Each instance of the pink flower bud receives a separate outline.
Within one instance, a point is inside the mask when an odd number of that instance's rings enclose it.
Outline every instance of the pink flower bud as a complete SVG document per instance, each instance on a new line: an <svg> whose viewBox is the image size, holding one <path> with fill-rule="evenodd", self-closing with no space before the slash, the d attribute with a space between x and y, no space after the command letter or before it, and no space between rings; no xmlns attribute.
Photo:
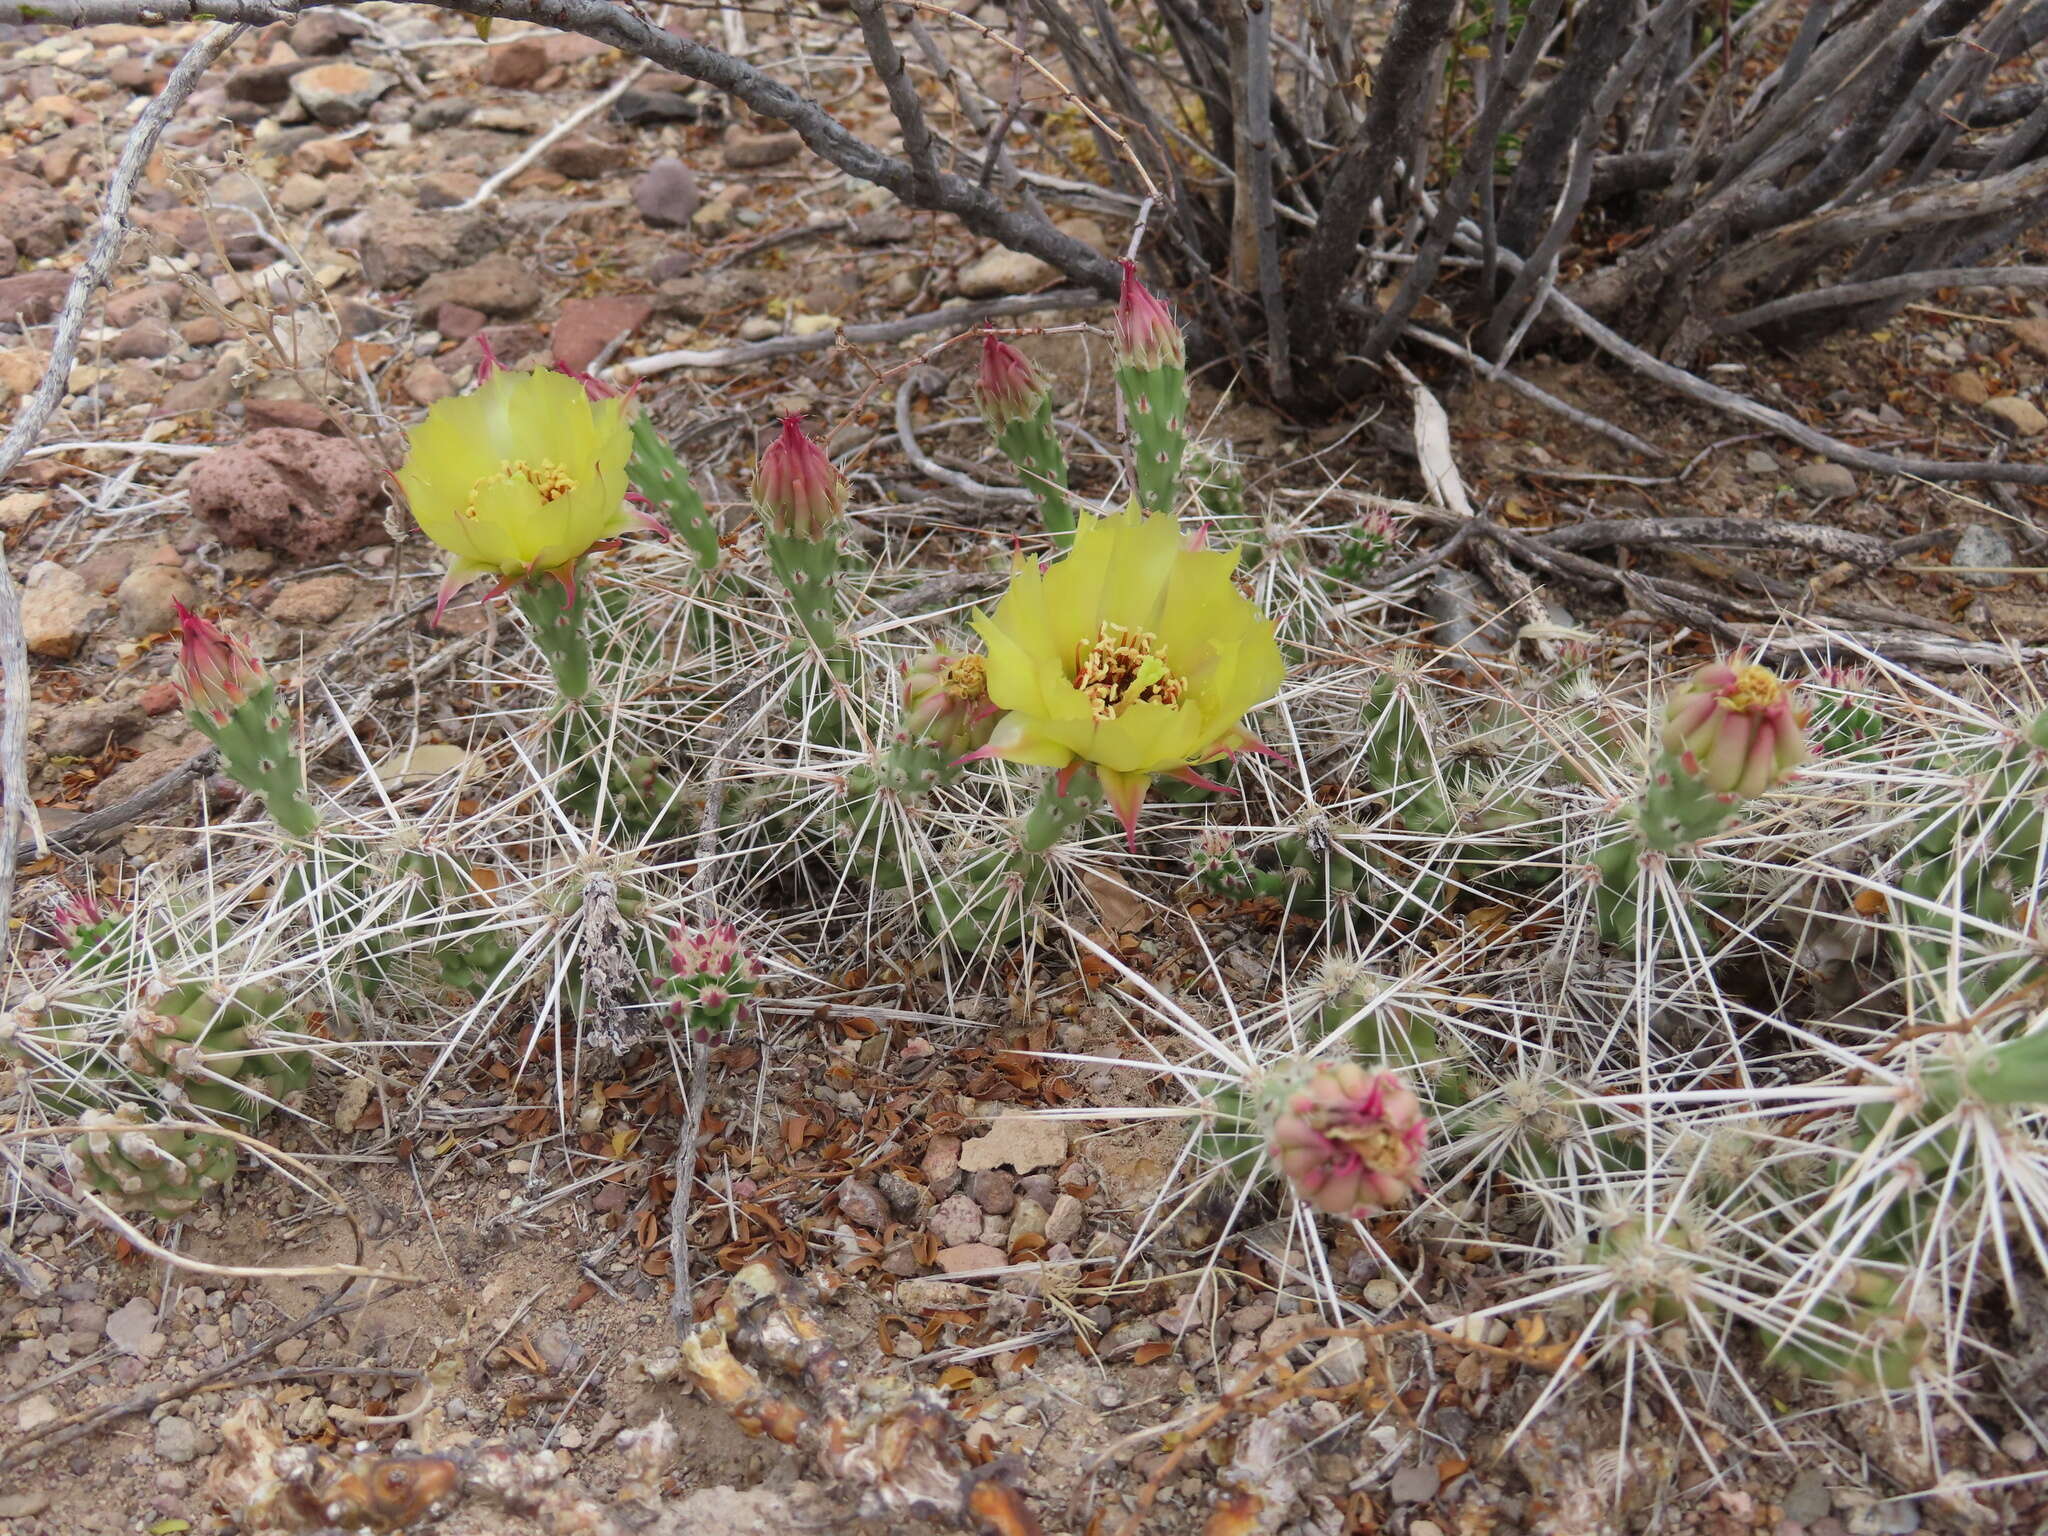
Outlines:
<svg viewBox="0 0 2048 1536"><path fill-rule="evenodd" d="M1662 739L1667 751L1679 757L1683 768L1715 793L1745 798L1760 796L1785 781L1809 756L1804 737L1805 713L1794 694L1769 670L1737 658L1732 662L1718 661L1705 665L1667 702Z"/></svg>
<svg viewBox="0 0 2048 1536"><path fill-rule="evenodd" d="M1143 369L1185 365L1185 341L1168 308L1148 290L1139 279L1134 261L1123 260L1123 280L1115 317L1117 358L1120 365Z"/></svg>
<svg viewBox="0 0 2048 1536"><path fill-rule="evenodd" d="M842 514L848 495L847 481L816 444L801 431L802 416L794 414L782 418L782 432L761 456L752 487L752 500L761 517L777 534L813 541L821 539Z"/></svg>
<svg viewBox="0 0 2048 1536"><path fill-rule="evenodd" d="M1281 1096L1271 1129L1270 1151L1299 1198L1312 1207L1340 1216L1359 1218L1404 1201L1419 1188L1421 1161L1428 1125L1419 1100L1393 1072L1369 1070L1353 1061L1336 1061L1315 1066L1304 1080Z"/></svg>
<svg viewBox="0 0 2048 1536"><path fill-rule="evenodd" d="M999 339L992 329L985 332L979 374L974 390L975 400L991 432L999 434L1015 421L1032 419L1049 395L1049 387L1033 365L1021 352Z"/></svg>
<svg viewBox="0 0 2048 1536"><path fill-rule="evenodd" d="M107 921L110 914L104 904L90 890L68 890L51 911L50 920L60 947L71 951L96 928Z"/></svg>
<svg viewBox="0 0 2048 1536"><path fill-rule="evenodd" d="M266 670L245 645L181 604L176 605L181 631L181 651L173 677L181 699L188 711L203 715L217 725L225 725L232 715L266 680Z"/></svg>
<svg viewBox="0 0 2048 1536"><path fill-rule="evenodd" d="M950 762L985 746L1000 712L988 698L985 659L980 655L943 648L927 652L905 668L903 728L913 737L935 743Z"/></svg>

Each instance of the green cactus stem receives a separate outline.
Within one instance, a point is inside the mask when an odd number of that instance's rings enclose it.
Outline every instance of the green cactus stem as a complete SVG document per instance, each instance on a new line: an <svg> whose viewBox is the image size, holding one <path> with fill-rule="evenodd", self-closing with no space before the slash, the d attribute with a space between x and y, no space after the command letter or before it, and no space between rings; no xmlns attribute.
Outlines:
<svg viewBox="0 0 2048 1536"><path fill-rule="evenodd" d="M65 1168L75 1184L90 1187L116 1209L150 1214L168 1221L187 1215L211 1192L232 1182L236 1159L235 1147L224 1137L154 1125L139 1106L124 1103L112 1111L86 1109L79 1114L80 1131L67 1142L64 1153Z"/></svg>
<svg viewBox="0 0 2048 1536"><path fill-rule="evenodd" d="M721 559L721 546L718 529L680 456L662 439L644 414L632 422L633 451L627 467L630 482L690 550L703 570L713 570Z"/></svg>

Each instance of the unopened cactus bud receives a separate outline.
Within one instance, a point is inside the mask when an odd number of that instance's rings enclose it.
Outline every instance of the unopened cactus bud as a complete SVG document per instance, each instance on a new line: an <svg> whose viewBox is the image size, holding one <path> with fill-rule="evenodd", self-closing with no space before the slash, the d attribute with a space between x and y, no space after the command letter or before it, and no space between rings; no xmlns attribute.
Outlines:
<svg viewBox="0 0 2048 1536"><path fill-rule="evenodd" d="M118 904L111 908L89 890L72 890L56 904L49 916L50 929L69 961L76 965L93 956L115 931L122 919Z"/></svg>
<svg viewBox="0 0 2048 1536"><path fill-rule="evenodd" d="M1270 1112L1269 1151L1297 1195L1312 1208L1357 1219L1407 1200L1420 1186L1420 1169L1428 1122L1418 1097L1391 1071L1372 1071L1351 1060L1318 1064L1276 1096Z"/></svg>
<svg viewBox="0 0 2048 1536"><path fill-rule="evenodd" d="M1000 339L992 330L984 333L979 372L973 396L991 432L999 436L1013 422L1030 419L1051 402L1051 388L1026 356Z"/></svg>
<svg viewBox="0 0 2048 1536"><path fill-rule="evenodd" d="M225 725L237 710L253 696L268 679L265 669L243 642L232 637L179 602L175 605L181 632L181 651L174 673L174 686L198 730Z"/></svg>
<svg viewBox="0 0 2048 1536"><path fill-rule="evenodd" d="M980 655L944 649L931 650L905 666L903 727L911 737L937 745L948 763L976 751L986 744L1000 713L988 697L985 659Z"/></svg>
<svg viewBox="0 0 2048 1536"><path fill-rule="evenodd" d="M1185 367L1185 340L1169 309L1139 280L1135 261L1122 261L1123 279L1115 316L1118 364L1143 369L1156 369L1164 366Z"/></svg>
<svg viewBox="0 0 2048 1536"><path fill-rule="evenodd" d="M182 642L174 680L191 725L215 743L224 769L237 782L261 796L273 819L293 838L309 839L319 827L319 818L305 798L303 767L286 712L278 707L276 684L250 650L203 618L178 605Z"/></svg>
<svg viewBox="0 0 2048 1536"><path fill-rule="evenodd" d="M1714 793L1744 798L1758 797L1787 780L1808 757L1804 736L1804 714L1794 694L1769 669L1737 659L1734 663L1717 661L1704 666L1668 701L1662 740L1667 751L1679 758L1682 768Z"/></svg>
<svg viewBox="0 0 2048 1536"><path fill-rule="evenodd" d="M701 929L679 928L672 933L667 956L671 973L667 985L670 1019L680 1028L687 1028L700 1043L735 1028L751 1017L751 997L759 988L759 976L734 924L727 922Z"/></svg>
<svg viewBox="0 0 2048 1536"><path fill-rule="evenodd" d="M793 414L782 418L780 435L761 455L752 488L753 505L772 531L784 537L816 542L825 538L842 515L848 494L846 479L802 429L802 415Z"/></svg>

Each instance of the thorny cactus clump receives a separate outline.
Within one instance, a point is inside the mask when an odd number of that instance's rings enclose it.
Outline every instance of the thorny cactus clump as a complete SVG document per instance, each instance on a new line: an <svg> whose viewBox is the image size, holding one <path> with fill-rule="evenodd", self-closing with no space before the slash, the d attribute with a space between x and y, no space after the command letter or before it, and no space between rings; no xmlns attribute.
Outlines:
<svg viewBox="0 0 2048 1536"><path fill-rule="evenodd" d="M1068 1104L1067 1116L1185 1115L1188 1146L1121 1265L1141 1267L1192 1211L1230 1231L1281 1219L1310 1251L1301 1283L1330 1318L1371 1316L1357 1272L1420 1283L1419 1251L1496 1256L1471 1326L1540 1313L1570 1341L1531 1412L1575 1381L1657 1381L1721 1423L1768 1439L1796 1370L1851 1390L1961 1396L1993 1341L1989 1309L2020 1305L2039 1267L2048 1200L2032 1149L2048 1130L2040 1005L2048 713L1984 686L1938 686L1871 656L1800 679L1776 658L1575 638L1553 666L1466 668L1390 635L1403 589L1383 507L1248 478L1224 446L1190 443L1186 356L1169 311L1129 272L1111 340L1129 456L1123 468L1069 465L1059 392L1019 344L986 335L969 394L1034 510L1006 568L969 540L937 561L792 417L774 429L747 497L753 520L726 521L638 404L589 381L495 369L417 428L400 479L423 531L449 554L444 600L482 581L510 596L532 648L492 676L503 705L443 776L316 769L302 740L313 701L212 618L186 614L179 676L192 719L269 820L208 833L204 877L167 861L134 873L120 903L72 899L47 926L60 940L0 1033L14 1106L42 1161L125 1208L176 1219L233 1176L233 1145L171 1121L277 1128L376 1049L426 1047L419 1096L481 1049L558 1052L559 1077L627 1011L667 1020L696 1071L713 1041L756 1026L761 973L822 997L860 962L921 1017L990 1017L1072 954L1119 985L1137 1044L1084 1062L1158 1073L1152 1102ZM1104 896L1145 906L1149 948L1118 954L1098 939ZM1212 984L1197 1009L1166 972L1172 932Z"/></svg>

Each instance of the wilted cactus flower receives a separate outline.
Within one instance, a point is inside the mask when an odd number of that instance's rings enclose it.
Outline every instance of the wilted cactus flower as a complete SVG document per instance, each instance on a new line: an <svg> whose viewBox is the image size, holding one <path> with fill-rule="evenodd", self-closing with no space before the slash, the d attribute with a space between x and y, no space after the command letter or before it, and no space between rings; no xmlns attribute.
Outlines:
<svg viewBox="0 0 2048 1536"><path fill-rule="evenodd" d="M1185 340L1169 309L1138 279L1135 261L1122 260L1123 278L1115 316L1116 357L1121 365L1145 369L1185 365Z"/></svg>
<svg viewBox="0 0 2048 1536"><path fill-rule="evenodd" d="M508 585L541 574L556 574L567 584L576 561L594 546L641 524L626 502L632 439L623 398L592 398L578 379L549 370L498 370L473 392L437 402L411 436L407 460L396 474L421 530L451 556L436 615L463 586L487 576Z"/></svg>
<svg viewBox="0 0 2048 1536"><path fill-rule="evenodd" d="M1682 767L1714 793L1742 798L1758 797L1785 781L1809 757L1804 737L1805 714L1794 693L1769 670L1737 657L1732 661L1716 661L1703 666L1666 704L1663 743L1667 751L1680 758Z"/></svg>
<svg viewBox="0 0 2048 1536"><path fill-rule="evenodd" d="M754 507L770 529L781 536L811 541L821 540L842 514L849 494L846 479L802 428L802 415L794 414L782 418L780 435L761 455L751 490Z"/></svg>
<svg viewBox="0 0 2048 1536"><path fill-rule="evenodd" d="M734 924L725 921L702 929L678 928L672 933L668 954L670 977L667 984L670 1020L679 1027L688 1027L699 1042L708 1041L714 1033L730 1030L750 1017L750 997L758 988L759 976Z"/></svg>
<svg viewBox="0 0 2048 1536"><path fill-rule="evenodd" d="M989 698L984 657L943 647L928 651L904 667L903 728L913 738L932 742L954 760L985 745L999 712Z"/></svg>
<svg viewBox="0 0 2048 1536"><path fill-rule="evenodd" d="M1050 398L1050 388L1029 359L990 330L984 333L980 367L974 390L975 401L990 431L998 436L1014 421L1032 419Z"/></svg>
<svg viewBox="0 0 2048 1536"><path fill-rule="evenodd" d="M211 622L177 602L176 607L181 633L180 655L173 674L174 684L187 711L217 726L226 724L234 714L269 679L265 668L243 642L226 634Z"/></svg>
<svg viewBox="0 0 2048 1536"><path fill-rule="evenodd" d="M1359 1218L1402 1202L1418 1189L1421 1160L1427 1136L1427 1121L1417 1096L1392 1072L1370 1070L1351 1060L1317 1064L1302 1081L1279 1096L1271 1125L1269 1151L1298 1196L1312 1207L1339 1216Z"/></svg>
<svg viewBox="0 0 2048 1536"><path fill-rule="evenodd" d="M992 704L1006 712L977 756L1069 770L1084 764L1094 769L1130 838L1151 776L1164 772L1211 788L1193 767L1236 752L1268 750L1241 725L1244 714L1276 693L1285 670L1272 625L1232 582L1238 551L1190 548L1172 517L1146 514L1134 506L1119 515L1083 519L1070 554L1045 570L1019 555L1008 590L992 615L977 613L971 623L987 644L987 687Z"/></svg>

